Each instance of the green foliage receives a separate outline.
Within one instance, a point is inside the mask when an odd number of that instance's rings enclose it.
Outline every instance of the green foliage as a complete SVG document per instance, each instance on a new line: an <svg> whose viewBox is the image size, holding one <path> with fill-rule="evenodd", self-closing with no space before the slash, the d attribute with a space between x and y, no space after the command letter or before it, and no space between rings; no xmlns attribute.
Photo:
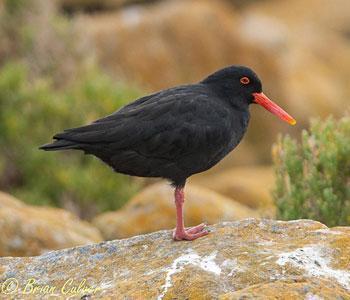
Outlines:
<svg viewBox="0 0 350 300"><path fill-rule="evenodd" d="M24 9L25 4L25 0L5 0L4 2L5 10L11 15L13 15Z"/></svg>
<svg viewBox="0 0 350 300"><path fill-rule="evenodd" d="M278 208L279 217L286 220L304 218L315 219L330 226L345 225L350 225L350 117L347 115L338 121L330 118L324 121L316 120L312 122L310 130L302 132L302 138L300 143L287 136L279 139L273 150L276 171L276 187L274 195Z"/></svg>
<svg viewBox="0 0 350 300"><path fill-rule="evenodd" d="M96 159L75 151L49 153L38 150L38 146L50 141L53 134L66 128L80 126L112 112L122 105L139 96L138 92L134 89L115 84L95 67L96 63L89 47L80 42L80 37L70 20L59 14L58 7L54 1L40 0L5 0L0 15L0 190L4 190L29 203L52 205L68 208L83 217L88 218L99 212L119 208L136 190L138 186L126 176L117 174Z"/></svg>
<svg viewBox="0 0 350 300"><path fill-rule="evenodd" d="M55 87L63 87L78 76L81 71L87 64L91 63L91 48L85 44L81 35L74 26L71 20L60 14L56 1L38 0L5 0L3 8L0 12L0 65L15 60L20 61L28 66L27 71L30 78L37 77L49 77Z"/></svg>
<svg viewBox="0 0 350 300"><path fill-rule="evenodd" d="M85 218L98 212L118 208L136 191L137 186L128 177L113 173L112 170L93 157L84 155L79 151L53 152L46 152L38 150L38 146L50 141L53 134L66 128L80 126L112 112L122 105L137 97L138 93L135 89L127 88L113 84L110 79L93 68L88 70L75 79L73 83L61 90L53 88L50 80L45 78L29 79L27 69L23 64L13 63L7 63L0 71L0 189L6 190L23 200L32 203L69 207Z"/></svg>

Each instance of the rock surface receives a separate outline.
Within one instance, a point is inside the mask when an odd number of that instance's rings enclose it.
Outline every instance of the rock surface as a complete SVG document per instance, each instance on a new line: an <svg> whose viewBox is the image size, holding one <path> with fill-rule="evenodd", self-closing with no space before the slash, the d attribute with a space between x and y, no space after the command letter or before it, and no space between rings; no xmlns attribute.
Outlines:
<svg viewBox="0 0 350 300"><path fill-rule="evenodd" d="M108 240L133 236L140 234L147 233L163 229L170 229L175 227L175 216L174 193L173 189L168 183L160 182L146 188L130 200L123 209L113 212L109 212L99 215L93 220L93 224L100 230L104 238ZM249 217L258 217L258 212L231 199L205 188L189 184L185 189L185 226L193 226L205 222L212 224L223 221L243 219Z"/></svg>
<svg viewBox="0 0 350 300"><path fill-rule="evenodd" d="M307 299L350 299L350 272L349 268L350 256L350 228L328 228L323 224L309 220L302 220L286 222L267 220L246 219L241 221L224 223L211 227L211 234L192 242L172 242L170 231L163 231L132 238L50 252L37 257L0 259L0 282L5 283L5 291L11 292L10 280L17 279L12 285L14 299L53 299L63 297L74 299L145 299ZM42 290L52 288L48 294L39 294L41 286ZM78 292L78 286L81 282L86 290ZM30 290L34 279L38 290ZM23 295L27 284L27 292L32 291L31 295Z"/></svg>
<svg viewBox="0 0 350 300"><path fill-rule="evenodd" d="M237 201L251 208L259 210L261 216L273 218L276 210L271 193L275 180L273 167L269 166L262 166L258 167L236 167L220 172L206 172L191 177L188 182L208 188Z"/></svg>
<svg viewBox="0 0 350 300"><path fill-rule="evenodd" d="M328 279L322 279L318 278L312 279L300 278L302 279L280 280L270 283L264 283L255 285L238 291L225 294L218 299L223 300L241 300L252 299L256 300L275 299L287 300L291 299L295 300L299 299L306 300L318 300L349 299L349 292L343 289L336 283L332 280Z"/></svg>
<svg viewBox="0 0 350 300"><path fill-rule="evenodd" d="M31 206L25 204L11 196L0 192L0 256L25 256L38 255L49 250L60 249L102 241L102 238L98 230L86 222L80 220L70 213L62 209L47 207Z"/></svg>

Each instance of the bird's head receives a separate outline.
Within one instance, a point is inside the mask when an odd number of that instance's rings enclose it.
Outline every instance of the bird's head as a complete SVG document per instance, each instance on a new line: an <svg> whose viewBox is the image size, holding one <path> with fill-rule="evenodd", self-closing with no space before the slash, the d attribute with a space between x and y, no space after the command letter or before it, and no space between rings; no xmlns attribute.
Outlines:
<svg viewBox="0 0 350 300"><path fill-rule="evenodd" d="M234 106L242 107L246 107L250 104L259 104L269 111L290 124L295 126L296 120L275 103L268 98L262 91L262 85L260 80L256 74L249 68L242 66L230 66L223 69L219 70L205 78L201 83L208 84L218 93L231 101Z"/></svg>

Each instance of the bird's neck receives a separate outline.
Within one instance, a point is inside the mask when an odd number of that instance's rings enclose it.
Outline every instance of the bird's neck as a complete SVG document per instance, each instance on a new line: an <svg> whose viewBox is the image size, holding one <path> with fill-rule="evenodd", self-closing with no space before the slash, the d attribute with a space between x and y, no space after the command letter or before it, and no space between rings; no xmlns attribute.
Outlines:
<svg viewBox="0 0 350 300"><path fill-rule="evenodd" d="M247 112L249 115L249 101L245 99L245 95L237 94L237 92L228 82L227 84L223 83L221 85L213 84L209 83L211 82L206 82L205 84L218 98L222 100L222 102L229 106L233 109L237 111L243 112Z"/></svg>

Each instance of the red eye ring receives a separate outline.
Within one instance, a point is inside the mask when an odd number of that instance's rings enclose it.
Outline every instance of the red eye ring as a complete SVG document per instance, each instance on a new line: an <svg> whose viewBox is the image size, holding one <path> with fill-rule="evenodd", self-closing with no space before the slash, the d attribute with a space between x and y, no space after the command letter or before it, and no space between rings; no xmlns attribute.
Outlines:
<svg viewBox="0 0 350 300"><path fill-rule="evenodd" d="M242 77L240 80L241 83L245 85L249 84L250 83L250 79L247 77Z"/></svg>

